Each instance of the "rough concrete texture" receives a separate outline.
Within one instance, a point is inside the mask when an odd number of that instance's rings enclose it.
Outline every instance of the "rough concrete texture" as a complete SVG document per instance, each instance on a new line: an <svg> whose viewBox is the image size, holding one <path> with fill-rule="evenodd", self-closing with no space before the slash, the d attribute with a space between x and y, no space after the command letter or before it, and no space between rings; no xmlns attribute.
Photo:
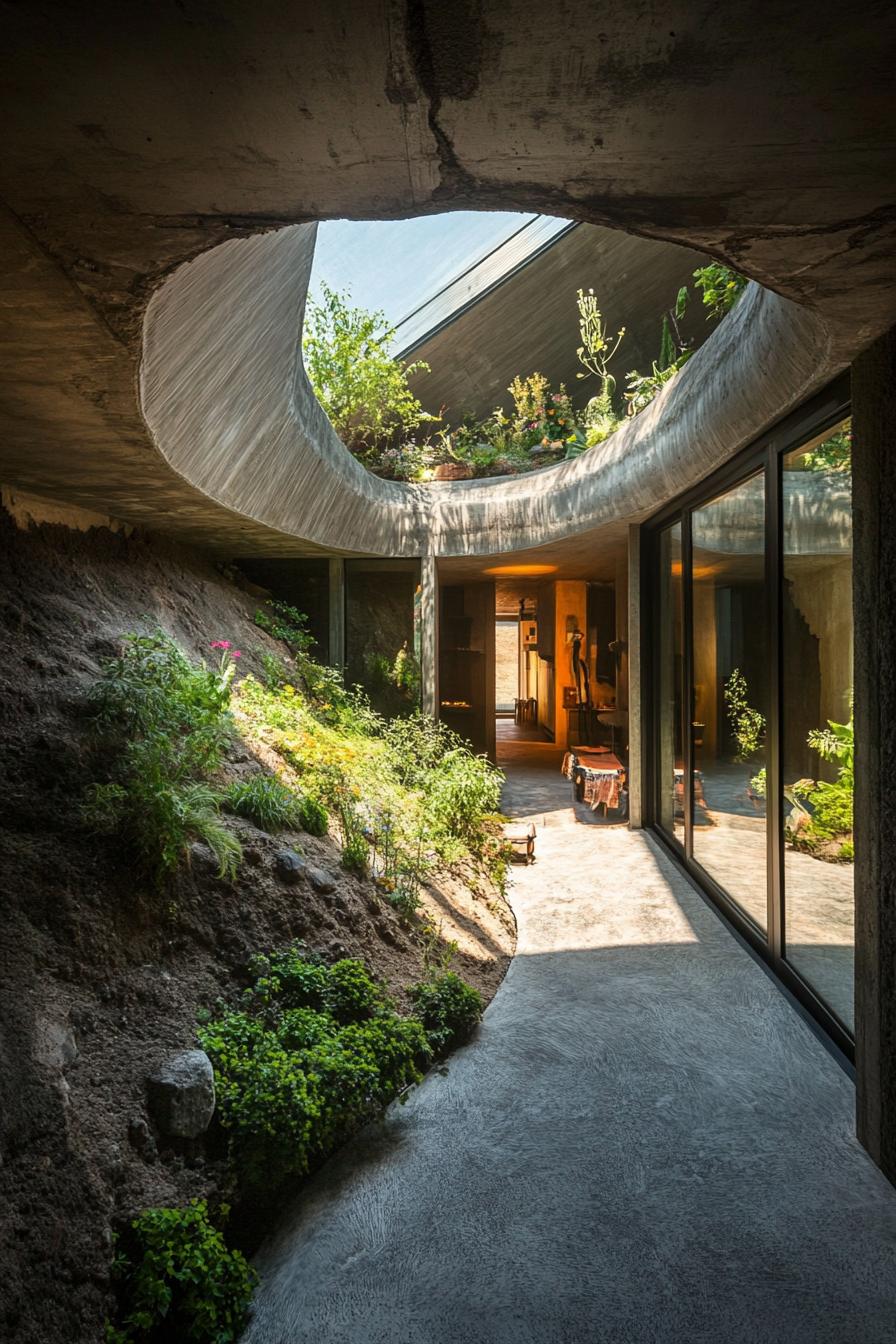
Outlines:
<svg viewBox="0 0 896 1344"><path fill-rule="evenodd" d="M554 770L555 749L544 747L535 761L511 767L505 807L539 821L537 865L514 869L511 899L519 921L519 950L474 1042L450 1060L447 1076L431 1075L409 1100L321 1171L262 1253L263 1282L245 1344L481 1344L579 1344L590 1339L621 1344L856 1344L889 1344L896 1339L896 1195L853 1137L853 1084L764 972L645 834L579 822L569 807L569 786Z"/></svg>
<svg viewBox="0 0 896 1344"><path fill-rule="evenodd" d="M279 285L277 240L246 237L329 216L388 217L455 208L540 210L674 242L725 258L778 293L789 337L812 347L810 375L791 365L769 307L753 342L737 345L711 373L748 433L845 363L894 320L893 147L888 106L894 10L874 3L853 14L829 0L809 6L739 7L678 2L634 16L629 5L569 0L550 13L530 1L441 4L431 0L345 0L297 11L277 5L163 3L137 34L130 9L102 0L86 9L39 0L5 10L2 48L4 153L0 168L3 332L0 480L106 514L173 530L232 553L336 550L407 553L419 521L413 497L365 485L322 433L302 447L305 430L253 407L254 426L212 417L204 445L168 433L155 449L133 395L148 299L185 263L225 244L211 268L227 302L265 301L272 331L254 354L262 365L297 333L300 306ZM596 526L588 501L576 515L578 472L541 477L541 501L529 485L509 516L485 494L459 490L436 530L443 536L495 526L493 551L527 544L527 504L535 533ZM731 454L739 442L712 398L708 414L686 417L651 477L656 487L680 488L682 458ZM182 330L184 369L169 368L158 413L185 409L233 373L193 350L211 339L200 314ZM666 408L670 432L696 385L698 356ZM656 417L650 413L625 447L652 455ZM617 481L589 454L601 490L612 499ZM789 300L813 312L795 334ZM380 516L397 520L403 550L397 551ZM272 376L289 385L292 362L278 359ZM634 508L652 508L653 494L625 495ZM257 266L235 264L241 239ZM805 14L812 41L794 41Z"/></svg>
<svg viewBox="0 0 896 1344"><path fill-rule="evenodd" d="M416 556L430 550L443 557L510 552L586 533L592 545L603 529L645 516L714 470L767 426L825 384L842 366L827 329L816 315L755 286L652 405L597 448L573 460L520 477L422 486L383 481L368 474L339 442L310 389L297 342L313 255L314 227L300 226L258 238L232 241L180 268L154 296L147 311L141 381L143 413L160 454L202 495L244 515L240 528L229 533L232 553L258 546L259 524L299 544L394 556Z"/></svg>

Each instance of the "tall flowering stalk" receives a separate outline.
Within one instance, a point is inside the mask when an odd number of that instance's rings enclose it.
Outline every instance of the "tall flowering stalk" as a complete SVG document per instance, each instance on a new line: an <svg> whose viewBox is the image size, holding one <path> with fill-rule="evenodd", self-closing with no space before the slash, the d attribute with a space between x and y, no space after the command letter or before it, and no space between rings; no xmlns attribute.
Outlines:
<svg viewBox="0 0 896 1344"><path fill-rule="evenodd" d="M614 339L609 336L593 288L586 293L580 288L577 292L577 301L579 313L579 330L582 343L577 349L577 356L586 369L585 373L579 372L576 377L583 379L593 374L600 380L602 387L601 395L611 396L615 388L615 380L608 370L608 364L617 352L625 334L625 327L620 328Z"/></svg>

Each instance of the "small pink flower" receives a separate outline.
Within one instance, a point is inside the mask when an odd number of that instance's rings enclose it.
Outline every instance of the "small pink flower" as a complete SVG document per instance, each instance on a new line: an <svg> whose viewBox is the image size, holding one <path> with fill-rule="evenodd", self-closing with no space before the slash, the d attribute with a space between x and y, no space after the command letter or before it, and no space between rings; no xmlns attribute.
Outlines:
<svg viewBox="0 0 896 1344"><path fill-rule="evenodd" d="M230 641L223 641L219 640L211 643L210 648L215 649L229 650L231 646Z"/></svg>
<svg viewBox="0 0 896 1344"><path fill-rule="evenodd" d="M240 650L233 650L230 655L235 659L240 658L242 655Z"/></svg>

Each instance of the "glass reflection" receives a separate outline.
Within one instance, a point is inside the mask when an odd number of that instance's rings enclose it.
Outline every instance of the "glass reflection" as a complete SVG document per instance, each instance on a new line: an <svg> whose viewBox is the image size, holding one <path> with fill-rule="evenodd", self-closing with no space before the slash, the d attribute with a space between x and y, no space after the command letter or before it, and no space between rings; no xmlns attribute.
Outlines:
<svg viewBox="0 0 896 1344"><path fill-rule="evenodd" d="M766 741L769 684L764 551L765 541L765 478L759 474L692 513L693 593L693 690L692 721L694 772L693 856L764 932L767 922Z"/></svg>
<svg viewBox="0 0 896 1344"><path fill-rule="evenodd" d="M853 1026L853 966L854 920L852 810L852 692L853 678L851 466L850 426L847 421L818 443L804 447L784 458L782 478L783 564L782 622L783 666L782 770L784 794L785 955L796 971L812 986L851 1030Z"/></svg>
<svg viewBox="0 0 896 1344"><path fill-rule="evenodd" d="M679 522L660 533L659 654L659 701L658 710L659 738L659 822L665 831L684 844L684 782L682 736L683 637L682 534Z"/></svg>

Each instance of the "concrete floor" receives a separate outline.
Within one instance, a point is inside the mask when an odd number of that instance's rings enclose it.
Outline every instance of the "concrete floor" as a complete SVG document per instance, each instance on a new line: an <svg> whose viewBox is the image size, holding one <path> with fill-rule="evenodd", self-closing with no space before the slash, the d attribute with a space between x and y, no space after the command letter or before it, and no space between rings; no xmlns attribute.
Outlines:
<svg viewBox="0 0 896 1344"><path fill-rule="evenodd" d="M515 871L511 899L519 920L519 952L475 1040L370 1131L327 1165L284 1217L259 1259L263 1277L247 1342L258 1344L675 1344L881 1344L896 1342L896 1194L855 1142L852 1083L777 988L647 836L618 827L580 825L553 746L511 747L505 808L539 821L537 865Z"/></svg>

